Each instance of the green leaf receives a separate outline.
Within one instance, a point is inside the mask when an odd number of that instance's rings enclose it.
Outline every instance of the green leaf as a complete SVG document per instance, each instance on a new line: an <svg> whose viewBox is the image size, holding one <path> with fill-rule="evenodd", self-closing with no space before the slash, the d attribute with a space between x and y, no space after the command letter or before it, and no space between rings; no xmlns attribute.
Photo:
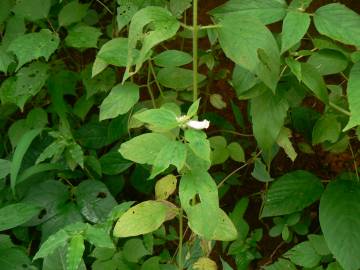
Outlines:
<svg viewBox="0 0 360 270"><path fill-rule="evenodd" d="M348 8L344 5L337 3L332 3L321 7L315 12L314 17L314 21L316 29L322 34L336 40L346 44L355 46L360 47L360 15L354 11Z"/></svg>
<svg viewBox="0 0 360 270"><path fill-rule="evenodd" d="M255 98L251 99L251 112L253 127L253 132L257 141L259 146L263 149L266 150L270 149L276 141L282 128L284 124L285 117L287 116L287 111L289 107L287 100L280 95L279 94L275 95L269 91L266 91L265 93Z"/></svg>
<svg viewBox="0 0 360 270"><path fill-rule="evenodd" d="M331 253L326 243L325 239L323 235L319 235L311 234L307 236L311 245L317 253L318 254L322 256L326 256L331 254Z"/></svg>
<svg viewBox="0 0 360 270"><path fill-rule="evenodd" d="M250 98L255 97L259 95L258 91L254 91L254 94L248 94L252 92L251 90L258 86L260 82L259 78L249 71L241 66L237 65L235 65L232 76L232 82L231 80L232 85L235 89L237 95L239 99L246 99ZM266 86L262 88L266 89Z"/></svg>
<svg viewBox="0 0 360 270"><path fill-rule="evenodd" d="M222 209L219 209L217 217L213 217L219 220L218 224L211 238L212 240L223 241L233 241L237 239L238 235L237 229L236 228L232 221Z"/></svg>
<svg viewBox="0 0 360 270"><path fill-rule="evenodd" d="M97 45L98 39L102 34L100 30L98 28L90 26L84 25L77 25L73 27L72 27L68 30L68 34L65 39L65 42L68 47L81 48L97 48Z"/></svg>
<svg viewBox="0 0 360 270"><path fill-rule="evenodd" d="M359 254L360 250L359 242L360 240L360 203L359 199L360 193L360 186L358 182L354 182L345 180L341 181L331 182L327 187L320 201L319 215L321 228L328 246L333 255L342 267L347 270L355 270L360 268L360 258L355 254Z"/></svg>
<svg viewBox="0 0 360 270"><path fill-rule="evenodd" d="M26 120L26 125L31 128L44 128L48 123L48 117L47 113L44 109L40 108L33 108L28 114Z"/></svg>
<svg viewBox="0 0 360 270"><path fill-rule="evenodd" d="M184 166L186 159L187 151L186 146L182 143L178 141L170 141L163 146L160 151L156 157L154 161L152 170L149 178L151 179L166 170L170 165L174 165L177 169L179 173Z"/></svg>
<svg viewBox="0 0 360 270"><path fill-rule="evenodd" d="M360 85L360 62L359 62L355 64L354 65L351 70L347 87L347 94L351 115L349 121L345 127L344 130L345 131L358 125L360 125L360 97L358 89L359 89Z"/></svg>
<svg viewBox="0 0 360 270"><path fill-rule="evenodd" d="M198 112L199 107L200 103L200 98L198 99L194 102L191 105L188 110L186 115L189 119L195 116Z"/></svg>
<svg viewBox="0 0 360 270"><path fill-rule="evenodd" d="M56 249L55 250L55 251L44 258L43 265L43 270L67 270L66 263L66 257L67 249L64 247L60 247ZM80 265L77 270L86 270L86 268L83 260L82 260Z"/></svg>
<svg viewBox="0 0 360 270"><path fill-rule="evenodd" d="M112 88L108 96L105 98L100 106L100 115L99 117L100 121L107 119L114 118L118 116L126 113L138 102L139 98L139 88L136 84L129 82L124 83L126 84L118 84Z"/></svg>
<svg viewBox="0 0 360 270"><path fill-rule="evenodd" d="M290 259L290 262L291 261L297 265L302 266L307 268L311 268L316 266L320 263L321 259L321 256L317 254L313 247L312 246L308 240L297 245L288 251L284 254L284 257Z"/></svg>
<svg viewBox="0 0 360 270"><path fill-rule="evenodd" d="M0 47L0 72L8 73L7 72L9 66L13 61L13 60L8 53L7 54L3 47Z"/></svg>
<svg viewBox="0 0 360 270"><path fill-rule="evenodd" d="M181 17L182 13L186 10L191 7L191 0L179 0L181 1L175 0L170 0L169 7L172 13L177 17Z"/></svg>
<svg viewBox="0 0 360 270"><path fill-rule="evenodd" d="M51 0L36 0L30 1L22 0L18 0L12 10L15 14L17 16L23 17L31 21L36 21L42 19L47 18L51 5Z"/></svg>
<svg viewBox="0 0 360 270"><path fill-rule="evenodd" d="M251 174L253 177L259 181L264 182L270 182L274 180L270 175L265 165L260 159L256 159L254 163L254 168L252 173Z"/></svg>
<svg viewBox="0 0 360 270"><path fill-rule="evenodd" d="M222 95L218 94L211 94L210 96L210 100L209 100L212 106L215 108L220 110L226 108L227 106L227 104L223 99Z"/></svg>
<svg viewBox="0 0 360 270"><path fill-rule="evenodd" d="M287 14L283 22L281 41L281 53L283 53L301 41L301 40L306 33L310 25L310 18L309 14L296 11L291 11L287 13Z"/></svg>
<svg viewBox="0 0 360 270"><path fill-rule="evenodd" d="M138 263L140 259L147 255L151 255L151 253L146 249L142 240L141 239L135 238L136 239L131 239L125 242L125 243L123 247L123 255L126 260L130 262L137 263Z"/></svg>
<svg viewBox="0 0 360 270"><path fill-rule="evenodd" d="M49 237L40 247L40 248L35 255L33 260L35 260L39 258L43 258L51 254L59 247L61 247L65 245L70 236L65 230L62 229L57 232Z"/></svg>
<svg viewBox="0 0 360 270"><path fill-rule="evenodd" d="M6 177L6 176L10 174L11 166L11 161L4 159L0 159L0 179L2 179Z"/></svg>
<svg viewBox="0 0 360 270"><path fill-rule="evenodd" d="M83 216L88 220L94 223L98 223L104 221L113 208L117 205L115 200L105 185L105 184L99 181L91 180L82 181L77 187L75 194L78 205Z"/></svg>
<svg viewBox="0 0 360 270"><path fill-rule="evenodd" d="M116 175L121 173L128 169L133 163L123 158L121 154L120 153L116 151L111 151L113 152L109 152L101 157L99 161L100 161L102 172L107 175Z"/></svg>
<svg viewBox="0 0 360 270"><path fill-rule="evenodd" d="M11 0L3 0L2 3L2 7L0 11L0 24L1 24L6 20L9 15L10 14L13 3L13 1Z"/></svg>
<svg viewBox="0 0 360 270"><path fill-rule="evenodd" d="M50 57L58 47L60 40L58 36L47 29L42 29L40 32L30 33L20 36L14 39L9 45L8 50L14 53L18 60L18 65L16 71L25 64L35 59L42 57L44 57L47 62Z"/></svg>
<svg viewBox="0 0 360 270"><path fill-rule="evenodd" d="M205 171L198 170L196 171L192 171L182 176L179 187L179 194L181 205L185 211L188 217L188 224L192 231L208 240L212 239L217 228L220 222L219 218L213 218L219 216L219 203L217 186L209 174Z"/></svg>
<svg viewBox="0 0 360 270"><path fill-rule="evenodd" d="M80 21L86 16L89 4L81 4L76 0L69 3L63 7L60 11L58 17L60 27L61 26L67 26L69 25Z"/></svg>
<svg viewBox="0 0 360 270"><path fill-rule="evenodd" d="M80 145L74 142L73 142L69 145L68 145L65 153L66 161L67 161L70 168L70 169L74 170L76 166L76 164L80 166L82 168L84 168L84 154L82 149ZM75 164L73 168L72 165L69 165L69 163L73 163Z"/></svg>
<svg viewBox="0 0 360 270"><path fill-rule="evenodd" d="M16 204L7 205L7 206L0 208L0 231L2 231L10 229L18 226L28 221L33 217L39 213L40 209L38 206L31 204L20 203L16 203Z"/></svg>
<svg viewBox="0 0 360 270"><path fill-rule="evenodd" d="M313 129L312 136L312 144L314 145L328 141L332 143L333 143L337 142L341 133L341 123L337 120L337 116L333 114L325 114L319 118L316 122Z"/></svg>
<svg viewBox="0 0 360 270"><path fill-rule="evenodd" d="M194 269L201 270L217 270L217 266L215 262L212 260L206 257L201 257L195 262L192 268Z"/></svg>
<svg viewBox="0 0 360 270"><path fill-rule="evenodd" d="M271 32L261 22L248 17L239 16L237 13L230 13L223 17L217 22L222 26L216 30L218 30L220 44L226 56L239 65L256 75L274 92L279 79L280 65L280 55L278 46ZM239 27L234 27L235 24Z"/></svg>
<svg viewBox="0 0 360 270"><path fill-rule="evenodd" d="M26 253L24 249L18 248L9 248L1 250L0 255L0 268L5 270L9 269L14 270L33 269L34 266L31 265L31 261Z"/></svg>
<svg viewBox="0 0 360 270"><path fill-rule="evenodd" d="M154 57L154 63L159 66L164 67L175 67L182 66L188 64L192 62L192 57L189 53L181 51L175 50L167 50L159 54Z"/></svg>
<svg viewBox="0 0 360 270"><path fill-rule="evenodd" d="M265 270L295 270L297 269L296 266L289 261L281 258L278 261L273 264L264 267Z"/></svg>
<svg viewBox="0 0 360 270"><path fill-rule="evenodd" d="M208 162L210 162L210 151L211 153L210 143L206 138L206 134L202 131L195 130L191 129L187 129L186 131L185 129L185 138L188 143L189 148L193 151L195 155L204 160Z"/></svg>
<svg viewBox="0 0 360 270"><path fill-rule="evenodd" d="M177 185L177 179L174 175L170 174L162 178L156 182L155 189L155 196L157 200L165 200L171 195L175 192Z"/></svg>
<svg viewBox="0 0 360 270"><path fill-rule="evenodd" d="M320 180L312 174L306 171L299 170L283 175L271 185L266 195L263 210L260 217L266 217L290 214L301 210L310 205L320 198L323 191L323 187Z"/></svg>
<svg viewBox="0 0 360 270"><path fill-rule="evenodd" d="M289 6L289 9L295 9L299 10L304 11L309 7L313 0L292 0Z"/></svg>
<svg viewBox="0 0 360 270"><path fill-rule="evenodd" d="M35 138L41 133L41 129L35 129L29 131L22 136L17 146L13 156L10 174L10 183L13 194L15 194L15 188L22 162L26 152L30 146L30 145Z"/></svg>
<svg viewBox="0 0 360 270"><path fill-rule="evenodd" d="M192 87L193 83L193 71L188 69L176 67L164 67L166 68L161 68L157 74L157 78L160 84L168 88L179 90L183 90ZM204 81L207 77L203 75L198 73L198 82Z"/></svg>
<svg viewBox="0 0 360 270"><path fill-rule="evenodd" d="M115 226L114 231L114 237L128 237L135 236L152 232L158 229L163 223L166 219L167 211L167 207L164 203L156 201L146 201L132 207L128 210L120 217Z"/></svg>
<svg viewBox="0 0 360 270"><path fill-rule="evenodd" d="M135 13L140 9L143 4L144 0L118 0L119 7L117 9L117 15L116 17L117 21L118 31L122 30L131 20Z"/></svg>
<svg viewBox="0 0 360 270"><path fill-rule="evenodd" d="M138 113L136 113L133 117L138 120L145 123L150 125L149 129L158 129L163 131L170 130L178 126L179 125L176 114L174 112L164 108L160 108L158 109L151 109Z"/></svg>
<svg viewBox="0 0 360 270"><path fill-rule="evenodd" d="M179 29L180 25L176 18L169 11L164 8L160 7L149 6L138 11L132 18L129 30L128 57L127 65L123 80L124 81L139 70L143 63L147 58L152 48L158 44L174 36ZM135 58L132 52L133 48L137 48L139 40L142 45L139 55ZM148 24L152 25L151 29L143 30ZM131 71L132 65L135 65L135 70Z"/></svg>
<svg viewBox="0 0 360 270"><path fill-rule="evenodd" d="M313 92L315 96L325 103L328 103L328 95L326 85L323 78L319 72L315 67L308 63L301 63L301 67L302 79L303 83Z"/></svg>
<svg viewBox="0 0 360 270"><path fill-rule="evenodd" d="M98 93L105 92L109 91L114 85L116 82L116 74L113 69L108 68L103 72L99 74L94 77L91 77L91 73L92 71L90 66L86 66L88 67L83 71L83 83L85 87L86 91L86 95L88 99L89 98L94 95Z"/></svg>
<svg viewBox="0 0 360 270"><path fill-rule="evenodd" d="M66 262L67 270L77 270L81 262L82 258L85 248L84 242L84 238L83 236L79 234L72 237L68 246L68 248L66 258Z"/></svg>
<svg viewBox="0 0 360 270"><path fill-rule="evenodd" d="M285 152L290 159L294 162L297 156L297 154L290 140L291 136L291 130L287 128L283 127L281 130L277 139L277 144L284 149Z"/></svg>
<svg viewBox="0 0 360 270"><path fill-rule="evenodd" d="M343 71L347 68L348 64L348 60L344 54L338 51L334 50L326 49L322 49L324 50L319 50L318 52L312 53L307 62L315 67L321 75L327 75L339 73Z"/></svg>
<svg viewBox="0 0 360 270"><path fill-rule="evenodd" d="M282 19L286 14L286 10L287 6L285 1L281 0L280 1L276 0L230 0L224 4L212 10L210 14L215 16L222 15L228 16L232 13L236 13L237 16L242 17L252 17L260 19L264 24L268 24L273 23Z"/></svg>
<svg viewBox="0 0 360 270"><path fill-rule="evenodd" d="M147 164L152 165L156 157L165 144L170 143L170 139L164 135L157 133L146 133L148 134L143 134L132 139L122 144L121 145L119 150L122 156L127 159L141 164Z"/></svg>
<svg viewBox="0 0 360 270"><path fill-rule="evenodd" d="M114 248L114 244L108 232L104 229L100 227L96 227L93 225L87 224L87 226L84 237L85 239L98 248L105 248L112 249Z"/></svg>
<svg viewBox="0 0 360 270"><path fill-rule="evenodd" d="M245 162L245 154L243 149L240 144L236 142L231 142L227 147L227 148L229 151L230 156L234 161L241 162Z"/></svg>

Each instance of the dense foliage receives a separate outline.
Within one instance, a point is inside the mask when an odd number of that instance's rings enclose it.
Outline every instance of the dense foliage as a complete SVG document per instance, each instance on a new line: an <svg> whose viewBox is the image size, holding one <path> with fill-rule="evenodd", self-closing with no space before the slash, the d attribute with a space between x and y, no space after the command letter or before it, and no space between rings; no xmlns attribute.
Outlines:
<svg viewBox="0 0 360 270"><path fill-rule="evenodd" d="M67 270L88 269L101 270L249 269L286 270L299 269L360 270L360 188L358 166L360 127L360 15L351 7L332 1L291 0L224 0L205 14L206 1L190 0L0 0L0 140L0 270L26 269ZM297 162L301 159L322 159L320 153L350 155L350 166L344 166L335 174L312 169ZM286 164L284 170L277 170L277 160ZM265 251L264 245L270 246L271 252ZM327 171L325 160L319 160ZM199 22L213 22L202 26Z"/></svg>

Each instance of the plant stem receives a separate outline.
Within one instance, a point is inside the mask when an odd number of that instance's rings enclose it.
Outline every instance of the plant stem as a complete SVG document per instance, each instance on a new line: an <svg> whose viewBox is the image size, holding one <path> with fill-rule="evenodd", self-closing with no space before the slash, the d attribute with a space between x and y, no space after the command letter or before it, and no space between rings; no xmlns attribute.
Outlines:
<svg viewBox="0 0 360 270"><path fill-rule="evenodd" d="M178 255L178 266L179 270L183 270L182 250L183 242L183 210L184 209L180 208L179 221L179 238Z"/></svg>
<svg viewBox="0 0 360 270"><path fill-rule="evenodd" d="M197 22L198 16L198 0L193 0L193 102L195 102L198 98L198 78L197 74L198 62L198 26Z"/></svg>
<svg viewBox="0 0 360 270"><path fill-rule="evenodd" d="M329 102L329 106L340 112L344 114L344 115L351 116L351 113L348 111L339 106L332 102Z"/></svg>
<svg viewBox="0 0 360 270"><path fill-rule="evenodd" d="M149 68L148 69L147 84L146 84L148 92L150 96L152 102L153 108L156 108L156 105L153 93L152 91L150 79L151 79L151 69ZM150 67L151 62L150 64L150 59L149 61L149 65Z"/></svg>
<svg viewBox="0 0 360 270"><path fill-rule="evenodd" d="M149 61L149 67L151 71L154 78L155 82L157 86L161 96L163 97L163 94L162 89L157 79L156 74L151 61Z"/></svg>

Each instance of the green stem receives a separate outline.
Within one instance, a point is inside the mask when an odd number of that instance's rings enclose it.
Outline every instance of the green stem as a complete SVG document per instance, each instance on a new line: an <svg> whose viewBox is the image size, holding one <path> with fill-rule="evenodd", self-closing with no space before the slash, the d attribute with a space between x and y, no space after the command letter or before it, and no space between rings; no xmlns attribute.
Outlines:
<svg viewBox="0 0 360 270"><path fill-rule="evenodd" d="M153 76L158 89L159 89L160 94L163 98L163 94L162 89L157 79L157 77L151 61L149 61L149 67Z"/></svg>
<svg viewBox="0 0 360 270"><path fill-rule="evenodd" d="M149 67L148 71L147 82L147 84L146 84L149 95L150 95L153 107L154 108L156 108L156 105L153 93L152 91L150 79L151 79L151 71ZM150 64L150 59L149 61L149 66Z"/></svg>
<svg viewBox="0 0 360 270"><path fill-rule="evenodd" d="M178 266L179 270L183 270L182 250L183 242L183 210L184 209L180 208L179 221L179 238L178 255Z"/></svg>
<svg viewBox="0 0 360 270"><path fill-rule="evenodd" d="M198 26L197 22L198 16L198 0L194 0L193 3L193 102L195 102L198 98L198 78L197 74L198 62Z"/></svg>
<svg viewBox="0 0 360 270"><path fill-rule="evenodd" d="M344 114L344 115L351 116L351 113L348 111L339 106L332 102L329 102L329 106L340 112Z"/></svg>

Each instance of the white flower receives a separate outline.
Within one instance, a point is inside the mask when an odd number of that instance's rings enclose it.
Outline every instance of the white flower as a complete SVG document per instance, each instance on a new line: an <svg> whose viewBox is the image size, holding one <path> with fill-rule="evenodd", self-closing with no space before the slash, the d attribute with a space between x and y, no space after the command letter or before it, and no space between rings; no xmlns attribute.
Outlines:
<svg viewBox="0 0 360 270"><path fill-rule="evenodd" d="M208 120L199 121L193 120L189 120L186 124L187 126L197 130L206 129L209 127L210 123Z"/></svg>

